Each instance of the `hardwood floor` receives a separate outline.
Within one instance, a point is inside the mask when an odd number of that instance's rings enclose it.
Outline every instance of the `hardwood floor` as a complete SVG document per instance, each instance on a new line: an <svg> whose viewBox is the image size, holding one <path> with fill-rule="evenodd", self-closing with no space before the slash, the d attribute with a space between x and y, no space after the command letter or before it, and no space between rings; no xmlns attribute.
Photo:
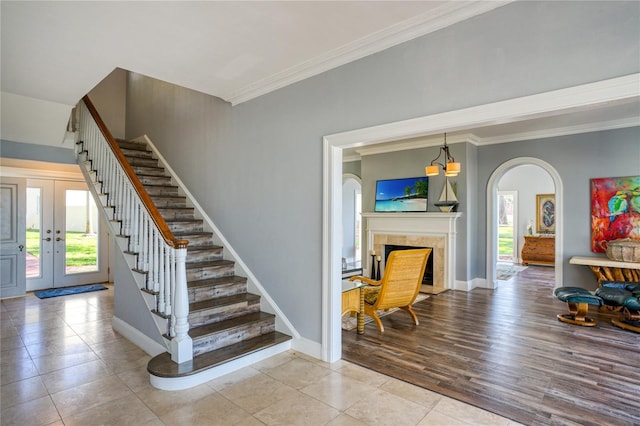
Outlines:
<svg viewBox="0 0 640 426"><path fill-rule="evenodd" d="M342 334L343 358L371 369L496 413L524 424L640 425L640 335L610 325L611 315L590 307L590 315L599 322L596 327L581 327L558 322L555 314L568 312L566 304L553 297L553 268L530 266L508 283L501 284L496 290L476 289L470 292L450 291L435 295L413 306L421 324L415 327L406 312L396 312L382 318L386 333L379 334L374 323L367 323L364 336L349 331Z"/></svg>

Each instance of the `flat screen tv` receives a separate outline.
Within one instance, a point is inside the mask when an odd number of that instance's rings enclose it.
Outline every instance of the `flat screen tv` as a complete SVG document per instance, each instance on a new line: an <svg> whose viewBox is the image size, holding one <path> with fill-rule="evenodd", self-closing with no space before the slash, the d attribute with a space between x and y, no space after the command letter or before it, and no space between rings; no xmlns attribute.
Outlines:
<svg viewBox="0 0 640 426"><path fill-rule="evenodd" d="M428 177L416 177L414 178L408 178L384 180L378 180L376 184L375 212L427 212Z"/></svg>

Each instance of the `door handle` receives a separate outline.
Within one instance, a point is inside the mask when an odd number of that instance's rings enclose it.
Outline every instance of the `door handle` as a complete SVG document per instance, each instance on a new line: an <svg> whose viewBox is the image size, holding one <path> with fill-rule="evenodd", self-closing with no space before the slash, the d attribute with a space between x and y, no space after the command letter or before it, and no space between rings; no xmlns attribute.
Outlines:
<svg viewBox="0 0 640 426"><path fill-rule="evenodd" d="M22 245L19 245L19 249L21 253L22 252L24 248L24 245L20 244Z"/></svg>
<svg viewBox="0 0 640 426"><path fill-rule="evenodd" d="M48 238L43 238L43 241L51 241L51 237L46 237Z"/></svg>
<svg viewBox="0 0 640 426"><path fill-rule="evenodd" d="M56 241L63 241L65 240L59 237L58 238L57 236Z"/></svg>

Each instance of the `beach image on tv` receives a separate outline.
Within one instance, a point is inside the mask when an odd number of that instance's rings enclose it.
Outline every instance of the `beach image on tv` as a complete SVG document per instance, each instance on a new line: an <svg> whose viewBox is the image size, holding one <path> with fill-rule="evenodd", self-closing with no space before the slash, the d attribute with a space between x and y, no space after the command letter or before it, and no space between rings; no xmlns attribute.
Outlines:
<svg viewBox="0 0 640 426"><path fill-rule="evenodd" d="M408 178L388 180L380 180L376 182L375 212L423 212L427 211L428 177L417 177L415 178Z"/></svg>

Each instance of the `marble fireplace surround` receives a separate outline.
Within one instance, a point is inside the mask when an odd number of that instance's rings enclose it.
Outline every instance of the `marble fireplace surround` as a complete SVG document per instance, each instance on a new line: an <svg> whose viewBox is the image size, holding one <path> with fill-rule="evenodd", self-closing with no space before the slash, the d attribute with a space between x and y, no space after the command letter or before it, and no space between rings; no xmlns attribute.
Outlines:
<svg viewBox="0 0 640 426"><path fill-rule="evenodd" d="M437 293L454 288L455 274L456 222L461 213L435 213L362 213L365 223L365 229L367 237L368 253L373 249L378 254L384 253L384 245L396 245L416 247L432 247L433 267L433 293ZM368 255L367 265L369 272L371 259Z"/></svg>

